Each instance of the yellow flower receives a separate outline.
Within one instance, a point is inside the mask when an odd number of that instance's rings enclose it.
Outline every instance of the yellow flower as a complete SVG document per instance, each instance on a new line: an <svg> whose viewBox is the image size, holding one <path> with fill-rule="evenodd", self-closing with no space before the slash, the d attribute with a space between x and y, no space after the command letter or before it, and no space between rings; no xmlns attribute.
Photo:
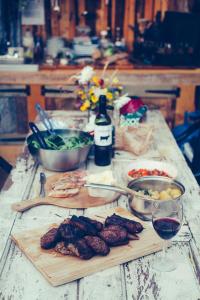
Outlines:
<svg viewBox="0 0 200 300"><path fill-rule="evenodd" d="M84 94L82 94L81 97L82 100L85 100L86 99L86 95Z"/></svg>
<svg viewBox="0 0 200 300"><path fill-rule="evenodd" d="M121 86L118 87L119 90L123 90L123 87Z"/></svg>
<svg viewBox="0 0 200 300"><path fill-rule="evenodd" d="M81 112L82 111L85 111L87 109L84 104L80 107Z"/></svg>
<svg viewBox="0 0 200 300"><path fill-rule="evenodd" d="M84 94L85 93L81 90L79 90L78 92L78 96L79 94L80 96Z"/></svg>
<svg viewBox="0 0 200 300"><path fill-rule="evenodd" d="M86 111L90 106L90 102L91 101L87 100L81 105L80 110L82 111Z"/></svg>
<svg viewBox="0 0 200 300"><path fill-rule="evenodd" d="M107 94L106 92L106 96L108 100L112 100L113 98L113 97L112 93L108 92Z"/></svg>
<svg viewBox="0 0 200 300"><path fill-rule="evenodd" d="M94 93L94 89L92 88L90 88L89 93L89 95L92 95Z"/></svg>
<svg viewBox="0 0 200 300"><path fill-rule="evenodd" d="M115 77L114 79L113 77L112 83L117 84L119 83L119 81L117 77Z"/></svg>
<svg viewBox="0 0 200 300"><path fill-rule="evenodd" d="M98 86L99 84L99 78L97 76L93 76L92 80L94 83L94 84Z"/></svg>
<svg viewBox="0 0 200 300"><path fill-rule="evenodd" d="M88 100L86 100L84 104L86 108L89 108L90 106L90 101Z"/></svg>
<svg viewBox="0 0 200 300"><path fill-rule="evenodd" d="M91 97L91 101L94 103L96 103L98 100L97 96L93 95Z"/></svg>

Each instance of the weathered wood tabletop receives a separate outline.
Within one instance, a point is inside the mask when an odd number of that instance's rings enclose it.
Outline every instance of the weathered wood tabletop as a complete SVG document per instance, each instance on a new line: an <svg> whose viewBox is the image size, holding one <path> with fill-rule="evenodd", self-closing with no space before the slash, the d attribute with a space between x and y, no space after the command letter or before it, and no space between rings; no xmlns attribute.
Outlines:
<svg viewBox="0 0 200 300"><path fill-rule="evenodd" d="M161 114L155 111L148 113L147 122L155 126L153 146L144 157L166 160L175 164L179 173L178 179L186 186L186 193L183 198L184 206L184 221L181 231L174 239L172 246L168 249L168 253L178 262L178 267L175 271L167 273L160 273L152 270L151 265L154 258L160 255L160 253L150 255L106 270L58 287L52 287L18 248L10 239L11 233L27 229L31 229L55 222L60 222L68 215L74 213L78 215L88 213L99 212L111 207L120 206L128 208L127 198L121 197L118 201L102 206L85 210L70 210L52 206L38 206L22 214L11 211L11 204L22 199L29 199L37 195L39 182L39 172L44 171L48 177L51 173L36 165L26 149L19 159L0 196L0 299L28 300L45 299L93 300L103 299L107 300L136 299L196 300L200 298L200 202L199 187L176 144ZM126 154L118 154L117 157L126 157Z"/></svg>

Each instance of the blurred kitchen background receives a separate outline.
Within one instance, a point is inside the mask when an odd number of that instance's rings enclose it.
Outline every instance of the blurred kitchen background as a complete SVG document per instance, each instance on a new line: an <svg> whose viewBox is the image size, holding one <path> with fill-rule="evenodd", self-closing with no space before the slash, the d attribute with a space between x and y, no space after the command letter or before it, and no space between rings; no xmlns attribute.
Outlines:
<svg viewBox="0 0 200 300"><path fill-rule="evenodd" d="M193 111L198 108L199 86L195 83L174 84L177 80L168 82L164 79L158 84L156 78L147 85L142 83L132 85L135 76L134 70L141 70L142 74L148 74L149 70L165 70L167 75L172 69L185 70L194 70L200 67L200 0L194 0L36 0L0 0L0 156L2 160L0 164L6 173L15 164L16 158L21 151L28 129L28 121L33 120L36 115L34 105L37 101L47 110L63 110L76 109L74 87L64 84L64 77L76 73L85 65L91 65L100 70L107 64L109 70L118 70L118 74L126 74L126 90L130 95L140 97L151 109L160 109L171 128L183 122L185 111Z"/></svg>

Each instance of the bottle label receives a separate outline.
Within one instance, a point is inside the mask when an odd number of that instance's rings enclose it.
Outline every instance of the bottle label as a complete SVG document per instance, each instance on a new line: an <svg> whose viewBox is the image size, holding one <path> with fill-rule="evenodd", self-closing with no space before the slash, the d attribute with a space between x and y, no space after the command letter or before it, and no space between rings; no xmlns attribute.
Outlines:
<svg viewBox="0 0 200 300"><path fill-rule="evenodd" d="M112 125L108 125L102 126L95 125L94 132L94 137L95 145L100 146L110 146L112 143Z"/></svg>

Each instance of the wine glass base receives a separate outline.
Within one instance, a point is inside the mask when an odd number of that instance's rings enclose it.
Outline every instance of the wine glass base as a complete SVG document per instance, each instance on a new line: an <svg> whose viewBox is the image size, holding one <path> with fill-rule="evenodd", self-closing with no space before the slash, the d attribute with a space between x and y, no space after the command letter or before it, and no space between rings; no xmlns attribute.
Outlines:
<svg viewBox="0 0 200 300"><path fill-rule="evenodd" d="M176 269L177 267L177 265L174 261L169 258L164 258L160 257L159 259L159 257L157 258L153 261L152 265L151 265L154 270L162 272L170 272Z"/></svg>

